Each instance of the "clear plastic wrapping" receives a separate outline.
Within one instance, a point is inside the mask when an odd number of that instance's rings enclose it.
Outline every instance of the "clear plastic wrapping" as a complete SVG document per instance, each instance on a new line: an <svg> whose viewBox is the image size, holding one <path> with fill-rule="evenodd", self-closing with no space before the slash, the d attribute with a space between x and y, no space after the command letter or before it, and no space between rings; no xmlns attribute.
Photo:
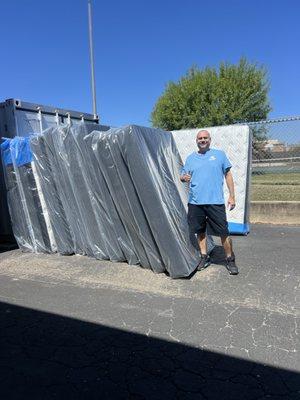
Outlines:
<svg viewBox="0 0 300 400"><path fill-rule="evenodd" d="M196 268L199 258L198 247L194 236L190 235L186 214L187 192L185 186L178 180L182 163L171 133L155 129L131 126L103 131L95 129L95 124L80 123L49 128L40 134L6 140L1 146L8 194L8 200L14 233L21 249L36 252L57 252L61 254L83 254L99 259L118 261L126 261L130 264L139 264L158 273L166 272L173 278L189 276ZM213 242L209 236L208 241L209 251L213 248Z"/></svg>
<svg viewBox="0 0 300 400"><path fill-rule="evenodd" d="M49 131L44 132L44 135L33 135L30 139L30 146L32 151L36 172L37 179L41 189L40 193L43 193L43 196L53 237L52 242L55 243L51 248L59 253L67 255L74 253L74 245L64 207L63 208L61 197L58 186L55 180L55 174L53 170L53 153L45 141L45 135L51 134L54 128L50 128Z"/></svg>
<svg viewBox="0 0 300 400"><path fill-rule="evenodd" d="M113 129L107 132L96 132L92 133L92 147L110 192L128 236L129 246L133 249L138 258L138 262L145 268L151 268L157 272L163 272L164 268L162 260L150 228L148 224L130 175L118 146L118 142L114 138L115 133Z"/></svg>
<svg viewBox="0 0 300 400"><path fill-rule="evenodd" d="M12 139L8 139L1 145L4 164L5 179L7 188L7 195L9 208L12 221L13 231L19 246L23 251L42 252L52 252L51 244L49 236L49 230L47 226L38 188L35 175L35 167L29 143L29 138L16 137Z"/></svg>
<svg viewBox="0 0 300 400"><path fill-rule="evenodd" d="M81 125L72 127L68 126L57 128L45 136L48 143L52 140L53 147L55 156L54 165L56 181L60 187L60 191L65 210L68 216L71 230L74 234L76 242L76 247L75 252L88 255L98 259L104 259L116 261L124 261L126 258L118 241L116 235L113 234L112 225L110 214L114 212L113 204L110 204L109 193L106 193L105 201L105 205L96 200L92 177L94 174L93 165L86 162L86 153L84 148L85 144L83 138L88 132L88 128ZM103 198L105 188L102 189L101 197ZM98 182L102 178L98 176Z"/></svg>
<svg viewBox="0 0 300 400"><path fill-rule="evenodd" d="M123 222L121 220L101 169L92 150L91 139L88 134L95 129L95 124L87 124L82 123L72 130L73 138L76 145L76 150L81 167L87 193L89 197L88 202L89 208L84 200L84 209L91 213L92 221L91 228L95 231L93 235L96 243L100 234L103 239L106 251L110 260L115 261L122 261L126 260L129 264L138 264L138 258L125 230Z"/></svg>
<svg viewBox="0 0 300 400"><path fill-rule="evenodd" d="M28 229L25 215L18 186L10 152L10 143L11 139L6 139L1 145L1 152L2 156L4 177L6 186L9 211L12 224L13 232L19 247L23 251L34 251L33 246L32 240Z"/></svg>
<svg viewBox="0 0 300 400"><path fill-rule="evenodd" d="M172 278L187 276L195 270L198 260L198 252L191 243L185 208L183 201L182 185L179 181L179 176L181 160L177 151L171 134L160 130L135 126L129 126L122 128L111 129L106 132L93 132L92 147L118 208L118 210L138 253L141 264L148 267L147 258L152 269L159 272L165 269ZM143 260L146 253L147 259Z"/></svg>

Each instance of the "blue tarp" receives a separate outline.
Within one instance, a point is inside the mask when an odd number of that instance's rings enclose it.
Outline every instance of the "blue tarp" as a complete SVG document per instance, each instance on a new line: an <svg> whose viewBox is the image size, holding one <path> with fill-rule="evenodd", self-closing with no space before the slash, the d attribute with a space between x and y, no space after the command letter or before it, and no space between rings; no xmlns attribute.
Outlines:
<svg viewBox="0 0 300 400"><path fill-rule="evenodd" d="M5 166L12 164L12 159L10 149L10 143L12 139L5 138L1 138L5 141L2 143L1 144L1 150L3 161Z"/></svg>
<svg viewBox="0 0 300 400"><path fill-rule="evenodd" d="M1 145L2 155L3 161L5 166L15 163L17 167L19 167L32 162L32 152L30 148L30 137L14 137L13 139L5 138L3 143Z"/></svg>
<svg viewBox="0 0 300 400"><path fill-rule="evenodd" d="M32 152L30 148L30 137L15 137L11 140L10 145L11 158L16 165L18 167L20 167L26 164L31 163L32 159Z"/></svg>

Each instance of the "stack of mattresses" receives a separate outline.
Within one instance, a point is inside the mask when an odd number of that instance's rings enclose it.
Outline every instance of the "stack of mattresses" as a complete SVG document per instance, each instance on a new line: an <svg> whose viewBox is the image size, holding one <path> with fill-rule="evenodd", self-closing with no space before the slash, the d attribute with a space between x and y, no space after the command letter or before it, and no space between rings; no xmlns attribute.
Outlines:
<svg viewBox="0 0 300 400"><path fill-rule="evenodd" d="M84 254L99 259L106 259L114 261L123 261L126 259L117 237L113 232L113 227L118 228L121 236L122 225L120 221L117 217L112 223L110 216L115 217L114 209L108 190L102 185L100 173L95 179L94 169L93 165L87 162L88 152L85 151L85 143L82 138L89 132L87 127L83 126L76 127L66 126L48 130L43 134L46 147L51 154L51 164L53 181L57 187L74 242L74 251L78 254ZM101 186L101 204L95 197L96 184ZM37 156L33 148L35 156ZM90 149L90 157L92 153Z"/></svg>
<svg viewBox="0 0 300 400"><path fill-rule="evenodd" d="M179 181L179 173L181 161L171 134L160 130L135 126L128 126L123 128L111 129L106 132L92 132L92 148L99 164L124 225L142 265L158 272L166 271L172 278L186 276L194 271L197 264L197 253L190 240L185 208L183 201L182 185Z"/></svg>
<svg viewBox="0 0 300 400"><path fill-rule="evenodd" d="M138 264L157 273L165 272L173 278L189 276L195 269L199 259L198 248L194 236L190 236L186 214L187 193L185 186L178 180L182 163L171 133L155 129L132 126L104 131L95 131L95 126L83 123L75 126L67 125L48 129L41 134L5 141L2 145L3 158L5 163L8 198L14 231L20 248L38 252L58 252L62 254L80 254L103 260L126 261L130 264ZM209 241L209 251L213 246L213 242Z"/></svg>
<svg viewBox="0 0 300 400"><path fill-rule="evenodd" d="M81 166L87 193L89 194L88 199L82 199L83 205L85 205L84 210L90 212L91 223L88 227L95 231L91 234L94 238L94 243L98 245L97 237L101 236L107 258L113 261L126 261L130 264L138 264L139 260L134 250L134 246L130 241L119 215L102 171L92 150L91 143L92 138L87 135L96 128L94 124L82 124L71 130L75 146L77 155L77 159Z"/></svg>

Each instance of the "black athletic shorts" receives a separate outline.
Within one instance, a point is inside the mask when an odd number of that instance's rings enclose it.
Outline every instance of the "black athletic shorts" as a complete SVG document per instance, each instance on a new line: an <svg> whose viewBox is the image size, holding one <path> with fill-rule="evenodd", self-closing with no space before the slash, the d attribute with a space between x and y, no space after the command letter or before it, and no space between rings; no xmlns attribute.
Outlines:
<svg viewBox="0 0 300 400"><path fill-rule="evenodd" d="M225 204L218 205L214 204L210 205L200 205L188 204L188 222L190 227L190 231L194 234L197 234L206 232L211 235L220 236L225 236L229 235L228 225L226 217Z"/></svg>

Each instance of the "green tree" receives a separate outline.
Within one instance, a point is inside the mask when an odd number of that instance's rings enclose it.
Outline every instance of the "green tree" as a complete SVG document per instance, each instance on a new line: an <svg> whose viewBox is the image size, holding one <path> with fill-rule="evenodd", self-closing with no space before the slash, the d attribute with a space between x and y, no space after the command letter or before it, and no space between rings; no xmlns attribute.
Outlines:
<svg viewBox="0 0 300 400"><path fill-rule="evenodd" d="M249 62L243 57L237 65L222 62L218 70L208 67L202 70L194 66L176 83L172 82L168 83L164 92L157 101L151 115L152 126L170 130L225 125L232 124L238 121L255 121L266 119L268 114L271 109L268 98L269 84L265 68Z"/></svg>

